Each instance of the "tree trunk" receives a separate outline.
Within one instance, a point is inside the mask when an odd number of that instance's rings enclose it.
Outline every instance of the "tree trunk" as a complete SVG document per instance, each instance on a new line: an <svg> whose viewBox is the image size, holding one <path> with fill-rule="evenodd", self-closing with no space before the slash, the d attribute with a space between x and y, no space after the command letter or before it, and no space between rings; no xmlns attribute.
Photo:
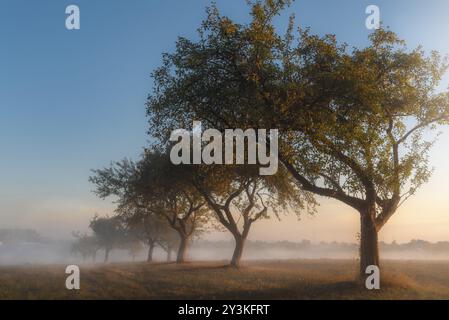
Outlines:
<svg viewBox="0 0 449 320"><path fill-rule="evenodd" d="M181 239L180 244L178 250L177 259L177 263L184 263L186 260L188 245L188 237L182 236L181 235Z"/></svg>
<svg viewBox="0 0 449 320"><path fill-rule="evenodd" d="M366 270L368 266L373 265L379 267L379 261L378 238L378 231L375 224L375 208L371 208L361 213L361 224L360 247L360 280L364 283L367 276L366 274Z"/></svg>
<svg viewBox="0 0 449 320"><path fill-rule="evenodd" d="M167 249L167 262L171 262L172 256L172 250L171 246L168 246Z"/></svg>
<svg viewBox="0 0 449 320"><path fill-rule="evenodd" d="M236 235L234 236L235 240L235 247L233 255L231 261L231 266L237 268L240 266L241 259L243 254L244 247L246 239L242 236L240 235Z"/></svg>
<svg viewBox="0 0 449 320"><path fill-rule="evenodd" d="M107 263L109 260L109 254L110 250L109 248L105 248L105 252L104 263Z"/></svg>
<svg viewBox="0 0 449 320"><path fill-rule="evenodd" d="M149 245L147 260L147 262L152 262L153 260L154 243L152 242L150 242Z"/></svg>

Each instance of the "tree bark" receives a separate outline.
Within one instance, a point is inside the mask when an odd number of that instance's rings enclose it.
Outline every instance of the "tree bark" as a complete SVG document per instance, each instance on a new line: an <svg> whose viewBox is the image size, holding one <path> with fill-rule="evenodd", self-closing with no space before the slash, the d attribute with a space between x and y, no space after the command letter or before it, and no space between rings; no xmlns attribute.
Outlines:
<svg viewBox="0 0 449 320"><path fill-rule="evenodd" d="M109 248L105 248L105 252L104 263L107 263L109 260L109 254L110 250Z"/></svg>
<svg viewBox="0 0 449 320"><path fill-rule="evenodd" d="M147 262L152 262L153 260L154 244L155 243L151 242L150 241L149 246L147 258Z"/></svg>
<svg viewBox="0 0 449 320"><path fill-rule="evenodd" d="M375 222L375 207L373 206L368 209L361 212L361 223L360 246L360 280L364 282L367 276L366 273L366 268L371 265L379 266L378 232Z"/></svg>
<svg viewBox="0 0 449 320"><path fill-rule="evenodd" d="M172 256L172 250L171 246L168 246L167 249L167 262L171 262Z"/></svg>
<svg viewBox="0 0 449 320"><path fill-rule="evenodd" d="M234 236L235 240L235 247L233 255L231 261L231 266L237 268L240 266L241 260L243 253L244 247L246 240L246 238L240 235L236 235Z"/></svg>
<svg viewBox="0 0 449 320"><path fill-rule="evenodd" d="M186 260L188 245L188 237L182 236L181 235L181 239L180 244L178 250L177 259L177 263L184 263Z"/></svg>

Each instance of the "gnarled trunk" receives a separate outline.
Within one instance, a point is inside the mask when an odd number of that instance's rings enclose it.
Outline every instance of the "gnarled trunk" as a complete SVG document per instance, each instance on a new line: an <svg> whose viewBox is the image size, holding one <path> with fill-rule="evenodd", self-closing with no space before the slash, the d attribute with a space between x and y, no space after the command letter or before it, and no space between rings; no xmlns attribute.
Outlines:
<svg viewBox="0 0 449 320"><path fill-rule="evenodd" d="M105 250L104 263L107 263L109 260L109 256L110 250L109 248L105 248Z"/></svg>
<svg viewBox="0 0 449 320"><path fill-rule="evenodd" d="M236 267L236 268L240 266L241 260L243 253L244 247L246 240L247 239L240 235L236 235L234 236L235 240L235 246L232 258L230 263L232 267Z"/></svg>
<svg viewBox="0 0 449 320"><path fill-rule="evenodd" d="M181 239L180 244L178 249L177 260L176 262L179 263L183 263L185 262L187 257L188 243L189 238L185 236L181 236Z"/></svg>
<svg viewBox="0 0 449 320"><path fill-rule="evenodd" d="M379 267L379 260L378 237L378 231L376 227L375 220L375 208L376 207L372 206L366 210L360 212L361 216L361 223L360 246L360 280L364 282L367 276L366 274L366 270L368 266L373 265Z"/></svg>
<svg viewBox="0 0 449 320"><path fill-rule="evenodd" d="M173 247L169 246L167 248L167 262L171 262L172 258L172 248Z"/></svg>
<svg viewBox="0 0 449 320"><path fill-rule="evenodd" d="M153 256L154 246L155 246L153 242L149 242L149 245L147 258L147 262L152 262L153 260Z"/></svg>

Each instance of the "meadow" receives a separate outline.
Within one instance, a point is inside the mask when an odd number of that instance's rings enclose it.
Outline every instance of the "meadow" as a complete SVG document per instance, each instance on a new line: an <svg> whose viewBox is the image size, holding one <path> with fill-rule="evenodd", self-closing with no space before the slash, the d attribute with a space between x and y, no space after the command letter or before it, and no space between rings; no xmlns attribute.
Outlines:
<svg viewBox="0 0 449 320"><path fill-rule="evenodd" d="M194 262L181 265L162 263L121 263L100 265L81 265L81 290L70 291L65 288L65 265L39 266L27 265L11 267L0 267L0 299L166 299L286 299L401 299L449 299L449 261L407 261L391 260L383 261L381 291L370 291L363 289L354 281L358 264L356 260L269 260L246 262L240 269L234 269L227 267L225 262Z"/></svg>

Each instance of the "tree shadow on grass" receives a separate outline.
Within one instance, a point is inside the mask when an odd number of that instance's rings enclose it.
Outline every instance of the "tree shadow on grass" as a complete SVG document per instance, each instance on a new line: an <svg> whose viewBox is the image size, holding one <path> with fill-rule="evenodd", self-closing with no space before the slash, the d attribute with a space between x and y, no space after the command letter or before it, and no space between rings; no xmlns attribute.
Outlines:
<svg viewBox="0 0 449 320"><path fill-rule="evenodd" d="M231 292L227 292L222 298L225 299L229 298L252 299L287 300L306 299L338 299L339 296L349 296L355 294L360 293L361 289L359 283L355 281L341 281L343 282L329 283L312 283L308 282L302 283L294 283L286 287L265 289L261 288L256 290L248 291L239 290Z"/></svg>
<svg viewBox="0 0 449 320"><path fill-rule="evenodd" d="M399 281L389 280L381 283L381 290L368 290L357 280L347 280L329 282L324 280L316 281L292 281L292 283L286 286L274 288L263 288L252 290L233 290L214 295L218 299L244 299L267 300L361 300L384 299L414 299L414 297L419 297L420 289L419 285L408 283L405 284Z"/></svg>

